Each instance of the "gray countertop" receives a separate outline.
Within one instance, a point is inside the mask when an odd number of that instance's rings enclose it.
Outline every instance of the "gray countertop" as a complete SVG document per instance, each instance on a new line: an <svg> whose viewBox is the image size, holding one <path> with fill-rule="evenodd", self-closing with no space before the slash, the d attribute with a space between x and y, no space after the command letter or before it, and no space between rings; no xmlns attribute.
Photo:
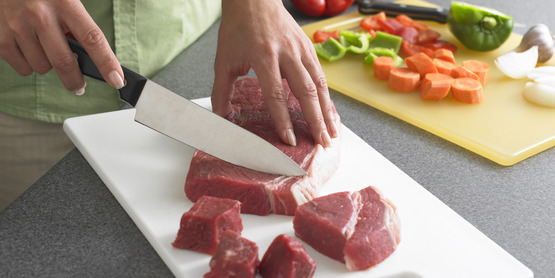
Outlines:
<svg viewBox="0 0 555 278"><path fill-rule="evenodd" d="M555 265L555 148L549 149L510 167L501 166L459 146L332 90L331 95L344 124L379 152L495 242L531 269L538 278L554 277ZM22 196L0 214L0 277L172 277L171 273L164 263L77 149L64 158L40 179ZM210 30L153 80L191 99L210 96L212 81L218 22ZM526 1L480 0L481 5L489 6L513 15L516 22L529 26L543 22L555 31L555 17L551 17L555 7L554 1ZM314 21L299 14L286 2L288 8L301 25ZM448 1L430 1L448 7ZM518 26L514 31L522 33L526 28ZM546 123L553 123L555 119L546 119Z"/></svg>

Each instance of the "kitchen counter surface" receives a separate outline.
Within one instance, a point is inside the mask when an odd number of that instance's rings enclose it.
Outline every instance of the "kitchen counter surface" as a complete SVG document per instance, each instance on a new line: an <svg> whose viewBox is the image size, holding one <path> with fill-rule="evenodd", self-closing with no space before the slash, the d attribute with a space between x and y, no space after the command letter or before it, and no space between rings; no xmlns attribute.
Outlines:
<svg viewBox="0 0 555 278"><path fill-rule="evenodd" d="M555 271L555 147L509 167L502 166L421 129L332 90L331 95L344 124L379 152L486 235L533 271L536 278L552 278ZM0 277L172 277L171 273L164 263L77 149L74 149L30 188L27 192L0 214ZM191 99L209 97L213 80L213 63L219 21L203 36L153 80ZM523 34L527 27L543 22L555 31L555 17L551 17L555 2L538 0L532 1L480 0L479 4L494 8L512 15L518 24L514 31ZM301 15L286 1L288 8L301 25L315 21ZM447 7L450 1L429 1ZM555 119L545 119L552 123Z"/></svg>

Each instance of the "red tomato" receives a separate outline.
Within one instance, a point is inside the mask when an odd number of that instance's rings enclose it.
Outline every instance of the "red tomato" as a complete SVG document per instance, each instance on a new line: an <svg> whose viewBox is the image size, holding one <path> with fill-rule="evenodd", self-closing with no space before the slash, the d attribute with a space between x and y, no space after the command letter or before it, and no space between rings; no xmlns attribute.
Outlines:
<svg viewBox="0 0 555 278"><path fill-rule="evenodd" d="M442 40L437 40L423 45L424 47L429 48L435 51L435 50L440 49L447 49L453 52L454 54L458 49L459 48L455 45L449 42Z"/></svg>
<svg viewBox="0 0 555 278"><path fill-rule="evenodd" d="M323 15L324 12L326 8L326 0L291 0L291 2L295 8L307 16L316 17Z"/></svg>
<svg viewBox="0 0 555 278"><path fill-rule="evenodd" d="M314 42L317 43L325 42L327 40L331 37L336 38L334 39L339 40L339 31L337 30L329 31L321 30L317 30L313 35Z"/></svg>
<svg viewBox="0 0 555 278"><path fill-rule="evenodd" d="M326 0L326 9L324 13L325 16L332 16L337 15L343 12L353 4L354 0Z"/></svg>
<svg viewBox="0 0 555 278"><path fill-rule="evenodd" d="M324 16L333 16L341 13L351 6L354 0L291 0L292 5L304 14L308 16L315 17Z"/></svg>
<svg viewBox="0 0 555 278"><path fill-rule="evenodd" d="M424 47L420 45L414 44L407 41L403 40L401 44L401 49L407 56L411 56L419 53L422 52L424 53L431 58L433 58L434 54L434 50Z"/></svg>
<svg viewBox="0 0 555 278"><path fill-rule="evenodd" d="M379 24L378 20L385 20L386 16L385 12L380 12L380 13L370 16L367 17L362 20L360 24L361 27L368 31L372 30L375 31L382 30L382 26Z"/></svg>

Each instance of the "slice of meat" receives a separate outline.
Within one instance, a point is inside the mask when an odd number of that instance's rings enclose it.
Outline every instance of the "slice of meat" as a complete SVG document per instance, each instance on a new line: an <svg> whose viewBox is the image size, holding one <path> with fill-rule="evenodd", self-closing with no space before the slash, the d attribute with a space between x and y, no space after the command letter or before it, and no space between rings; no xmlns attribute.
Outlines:
<svg viewBox="0 0 555 278"><path fill-rule="evenodd" d="M257 244L242 237L239 233L229 230L228 230L223 233L220 243L209 264L211 270L203 276L206 278L215 278L238 277L254 277L256 274L259 261L258 256L258 248Z"/></svg>
<svg viewBox="0 0 555 278"><path fill-rule="evenodd" d="M395 208L389 200L383 198L377 190L373 187L368 187L352 194L358 194L361 202L362 206L358 214L357 221L354 231L347 241L343 250L345 257L345 264L349 270L361 270L369 268L383 261L391 254L395 251L400 241L400 221L396 213Z"/></svg>
<svg viewBox="0 0 555 278"><path fill-rule="evenodd" d="M232 110L227 119L267 140L285 153L307 171L308 175L303 177L290 177L267 174L239 167L196 150L191 162L185 185L185 192L188 198L193 202L205 195L240 200L242 213L265 215L272 213L287 215L293 215L297 206L310 200L317 196L319 187L329 179L336 170L339 164L339 157L340 137L333 140L334 147L325 149L320 145L315 143L310 133L308 126L303 117L299 103L292 94L286 82L284 84L288 98L288 105L297 141L297 147L292 147L282 142L276 132L274 125L266 107L257 78L245 77L236 82L232 99ZM340 128L339 117L336 113L337 125Z"/></svg>
<svg viewBox="0 0 555 278"><path fill-rule="evenodd" d="M207 196L203 196L192 206L190 210L184 213L181 219L180 227L175 240L172 244L175 248L188 249L208 254L213 254L217 248L224 231L230 230L241 233L243 228L240 216L240 202L235 200L218 198Z"/></svg>
<svg viewBox="0 0 555 278"><path fill-rule="evenodd" d="M391 255L396 249L400 241L400 222L394 206L378 192L376 188L370 186L352 194L348 192L340 192L316 198L298 207L293 220L294 229L297 236L321 253L331 258L344 263L349 271L364 270L376 265Z"/></svg>
<svg viewBox="0 0 555 278"><path fill-rule="evenodd" d="M285 234L281 234L275 238L264 255L259 265L259 272L263 278L308 278L313 276L316 268L316 264L310 256L306 252L302 244L292 237Z"/></svg>

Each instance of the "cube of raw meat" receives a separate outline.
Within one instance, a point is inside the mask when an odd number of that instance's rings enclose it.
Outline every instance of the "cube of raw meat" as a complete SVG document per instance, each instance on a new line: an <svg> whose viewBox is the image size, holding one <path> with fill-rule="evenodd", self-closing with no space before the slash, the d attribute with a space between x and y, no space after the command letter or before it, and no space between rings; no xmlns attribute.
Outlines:
<svg viewBox="0 0 555 278"><path fill-rule="evenodd" d="M256 274L259 261L258 254L258 248L257 244L242 237L239 233L229 230L223 233L220 243L210 262L210 271L204 275L204 278L225 278L229 277L242 278L247 278L254 277Z"/></svg>
<svg viewBox="0 0 555 278"><path fill-rule="evenodd" d="M223 232L229 230L241 233L243 228L240 216L240 202L235 200L207 196L203 196L192 206L190 210L184 213L181 219L179 231L175 240L172 245L177 248L188 249L208 254L213 254L216 250Z"/></svg>
<svg viewBox="0 0 555 278"><path fill-rule="evenodd" d="M259 265L259 272L262 277L267 278L308 278L312 277L316 269L316 264L310 256L306 252L302 244L292 237L285 234L281 234L275 238L264 255Z"/></svg>
<svg viewBox="0 0 555 278"><path fill-rule="evenodd" d="M318 196L318 189L333 175L339 164L340 137L332 139L334 147L324 149L320 144L315 144L298 102L284 80L284 88L288 97L287 103L297 142L295 147L283 143L275 130L274 124L265 105L258 79L254 78L242 78L236 82L231 102L232 110L226 118L232 122L254 133L272 144L289 156L303 168L309 174L303 177L289 177L262 173L234 165L197 150L191 161L185 184L185 194L193 202L202 196L207 195L217 197L234 199L241 202L242 213L261 215L267 215L271 213L287 215L293 215L297 206L306 202ZM336 112L336 126L341 127L339 116Z"/></svg>
<svg viewBox="0 0 555 278"><path fill-rule="evenodd" d="M346 264L347 269L351 271L367 269L378 264L391 255L396 249L400 241L400 221L392 203L380 195L376 188L370 186L354 193L342 192L316 198L298 207L295 214L293 222L296 235L315 249L325 255Z"/></svg>

